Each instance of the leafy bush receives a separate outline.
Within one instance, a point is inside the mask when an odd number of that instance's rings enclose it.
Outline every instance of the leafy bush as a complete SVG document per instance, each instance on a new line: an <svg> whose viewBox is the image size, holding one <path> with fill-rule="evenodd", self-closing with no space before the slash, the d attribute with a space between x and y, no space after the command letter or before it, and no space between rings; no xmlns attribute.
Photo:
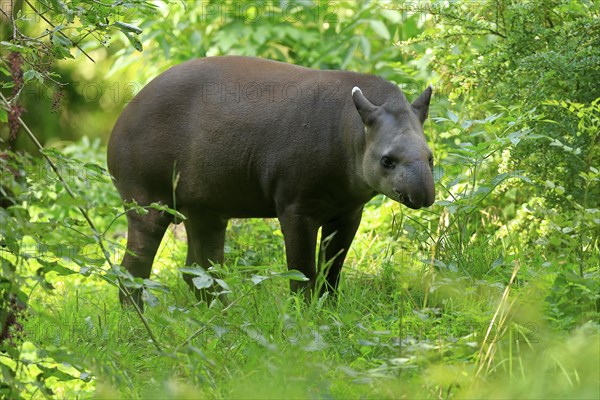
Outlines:
<svg viewBox="0 0 600 400"><path fill-rule="evenodd" d="M568 101L590 105L597 97L597 83L600 79L600 71L597 67L600 56L600 7L596 2L551 0L525 1L502 0L495 2L458 2L430 9L439 22L435 27L426 31L419 37L405 42L404 46L423 41L432 46L433 53L432 64L448 87L451 99L469 99L468 104L463 103L463 108L482 113L490 105L499 103L506 107L518 104L524 111L537 109L537 113L552 117L550 122L541 119L531 126L535 133L547 135L554 145L548 146L534 142L521 146L510 155L515 169L523 169L531 179L539 182L556 181L581 205L585 195L579 172L586 169L598 150L597 131L580 129L577 116L566 108L547 107L548 101ZM569 207L554 195L552 188L541 188L543 196L556 208Z"/></svg>

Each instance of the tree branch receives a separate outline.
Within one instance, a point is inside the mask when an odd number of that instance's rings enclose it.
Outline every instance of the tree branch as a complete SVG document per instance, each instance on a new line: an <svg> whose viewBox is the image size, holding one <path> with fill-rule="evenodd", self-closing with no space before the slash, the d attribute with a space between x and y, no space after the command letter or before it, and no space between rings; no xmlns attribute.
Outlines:
<svg viewBox="0 0 600 400"><path fill-rule="evenodd" d="M86 52L76 43L74 42L67 36L63 33L63 32L59 31L57 32L63 37L67 39L70 43L81 51L88 59L94 63L95 63L94 59ZM47 23L54 29L56 29L56 27L40 12L33 6L29 0L25 0L25 1L32 9L35 12Z"/></svg>

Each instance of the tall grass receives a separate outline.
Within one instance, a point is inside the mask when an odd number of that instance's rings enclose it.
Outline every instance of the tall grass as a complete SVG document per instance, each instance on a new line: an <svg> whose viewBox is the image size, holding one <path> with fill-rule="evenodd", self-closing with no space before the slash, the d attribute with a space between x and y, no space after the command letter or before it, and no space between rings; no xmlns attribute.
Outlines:
<svg viewBox="0 0 600 400"><path fill-rule="evenodd" d="M55 279L55 292L37 291L31 302L34 311L26 323L26 341L66 348L94 376L89 382L57 382L51 386L60 397L221 398L344 398L583 397L597 397L598 326L591 322L574 332L555 332L541 322L544 310L527 299L532 290L515 284L519 263L528 261L516 259L510 280L504 284L488 280L466 279L459 273L431 269L418 251L413 255L380 233L395 233L400 206L377 199L366 211L364 221L345 268L339 295L306 304L302 298L289 292L287 279L274 277L256 284L253 275L265 276L284 271L285 265L278 225L274 220L233 221L228 235L227 282L237 303L223 312L223 305L197 303L180 277L177 268L184 265L185 239L172 231L164 238L155 263L156 279L171 290L155 293L161 302L154 308L147 307L146 316L165 351L157 354L136 315L120 308L116 291L97 278L74 277ZM536 315L530 322L520 312Z"/></svg>
<svg viewBox="0 0 600 400"><path fill-rule="evenodd" d="M168 231L159 249L148 288L157 303L146 307L145 317L162 350L157 351L138 315L119 306L117 289L107 283L112 268L93 252L81 255L95 239L87 236L55 182L33 181L29 189L36 202L28 207L32 222L22 223L21 251L41 238L46 243L76 243L73 254L61 255L51 248L43 254L7 253L19 272L29 297L28 317L22 320L24 330L9 354L0 354L0 363L13 371L21 391L29 397L93 398L599 398L599 324L584 296L571 309L588 311L565 324L565 293L587 293L585 285L564 289L557 287L557 270L549 269L546 259L507 234L510 240L498 240L494 230L498 213L475 196L477 187L462 187L456 200L416 212L378 196L366 206L363 221L346 262L338 295L320 298L308 303L290 292L281 232L277 220L232 220L227 235L225 264L219 267L230 291L231 306L198 302L180 277L186 254L185 233L180 227ZM112 264L119 263L125 243L123 218L112 219L122 211L107 205L119 201L109 181L101 177L94 181L80 180L78 188L101 232L110 227L104 238L114 250ZM101 162L101 150L86 143L65 149L69 158Z"/></svg>

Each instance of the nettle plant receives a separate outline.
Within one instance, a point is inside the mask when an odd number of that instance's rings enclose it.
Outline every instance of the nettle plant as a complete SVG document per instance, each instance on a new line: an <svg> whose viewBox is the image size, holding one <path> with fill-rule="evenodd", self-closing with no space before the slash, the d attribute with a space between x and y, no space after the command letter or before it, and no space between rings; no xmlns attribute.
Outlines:
<svg viewBox="0 0 600 400"><path fill-rule="evenodd" d="M538 241L541 246L554 249L559 256L546 261L545 266L557 273L548 300L551 319L560 326L567 328L592 320L597 320L600 310L600 279L598 279L598 270L600 263L600 197L600 171L597 163L600 158L600 145L597 140L600 129L600 97L588 105L567 101L555 101L547 102L548 106L561 109L577 119L577 129L573 134L573 138L558 139L548 138L550 145L563 152L563 156L582 166L578 174L572 178L580 193L572 194L560 182L549 179L544 182L545 189L551 192L561 204L560 208L544 204L543 210L546 216L545 232ZM584 148L572 146L567 141L577 142L580 137L596 138Z"/></svg>
<svg viewBox="0 0 600 400"><path fill-rule="evenodd" d="M99 274L104 263L97 249L101 235L90 232L90 228L77 210L85 210L96 222L100 218L106 218L110 196L99 195L102 182L109 183L101 167L93 161L92 153L98 153L99 142L91 143L83 141L81 145L63 149L64 153L52 149L44 151L45 156L53 160L51 165L44 159L37 159L18 153L7 152L2 164L2 172L8 171L2 182L4 204L0 211L2 223L0 228L2 279L0 289L2 301L2 326L7 328L9 334L0 343L0 367L3 383L0 387L0 393L10 398L16 398L39 391L46 396L53 395L52 385L58 380L69 386L70 382L77 385L91 381L91 376L84 366L79 365L68 349L61 347L50 347L36 342L34 338L19 336L20 325L28 313L38 312L29 308L31 297L39 295L38 291L51 292L55 290L56 276L88 276L94 272ZM79 157L83 157L90 162L79 161Z"/></svg>
<svg viewBox="0 0 600 400"><path fill-rule="evenodd" d="M600 283L598 279L600 210L598 197L600 172L594 163L600 156L600 148L596 142L584 148L570 145L582 137L596 137L600 126L599 99L587 105L566 101L548 101L544 112L533 109L525 112L516 107L502 108L500 112L478 120L462 120L452 112L434 119L448 128L441 136L444 143L455 141L458 145L443 145L436 148L437 156L443 161L437 171L438 185L445 193L445 198L435 203L444 206L434 235L432 265L451 274L437 278L431 285L434 290L446 285L456 284L456 274L468 279L506 282L516 262L524 256L538 260L545 268L541 270L529 270L522 266L519 276L524 280L538 276L551 282L551 288L545 302L550 320L566 329L596 318L600 307ZM565 154L560 157L583 166L570 184L577 187L577 193L572 193L562 182L551 177L543 180L521 168L520 145L527 147L550 147ZM577 131L561 140L538 132L540 124L557 124L545 115L551 115L552 108L560 108L561 115L566 113L577 119Z"/></svg>
<svg viewBox="0 0 600 400"><path fill-rule="evenodd" d="M434 265L442 269L461 272L472 278L482 278L494 270L501 271L501 267L510 263L509 257L496 251L500 246L491 245L497 241L496 232L501 225L502 219L510 216L503 212L504 207L510 208L515 196L511 191L523 183L530 184L530 179L520 170L511 168L505 161L508 154L522 142L540 140L542 136L534 133L529 126L530 122L543 118L534 110L522 114L519 109L498 107L500 112L490 115L483 119L462 120L452 112L448 112L447 117L438 117L433 120L447 125L447 132L440 136L445 143L454 142L458 145L438 146L438 155L443 161L437 172L439 186L445 198L435 203L444 207L439 219L434 245ZM506 277L507 273L500 273Z"/></svg>

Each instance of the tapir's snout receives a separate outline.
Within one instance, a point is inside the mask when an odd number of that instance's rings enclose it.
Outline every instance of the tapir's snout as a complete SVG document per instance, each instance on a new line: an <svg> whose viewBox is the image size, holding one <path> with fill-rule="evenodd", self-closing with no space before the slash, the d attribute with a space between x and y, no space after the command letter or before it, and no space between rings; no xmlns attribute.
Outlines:
<svg viewBox="0 0 600 400"><path fill-rule="evenodd" d="M435 201L435 189L433 175L429 164L424 162L415 162L405 167L405 172L403 178L398 186L394 191L397 195L397 200L408 207L414 209L431 206Z"/></svg>

